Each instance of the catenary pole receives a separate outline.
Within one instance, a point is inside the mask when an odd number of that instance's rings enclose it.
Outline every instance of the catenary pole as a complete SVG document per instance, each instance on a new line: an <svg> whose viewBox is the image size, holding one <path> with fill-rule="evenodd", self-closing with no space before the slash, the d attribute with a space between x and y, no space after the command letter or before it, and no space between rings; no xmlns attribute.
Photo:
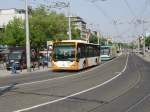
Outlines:
<svg viewBox="0 0 150 112"><path fill-rule="evenodd" d="M71 17L70 12L71 8L70 3L72 1L68 0L68 30L69 36L69 40L72 40L72 36L71 27Z"/></svg>
<svg viewBox="0 0 150 112"><path fill-rule="evenodd" d="M26 59L27 67L27 71L30 72L31 70L30 66L31 68L30 57L30 45L29 32L29 23L28 10L28 0L25 0L25 8L26 12L25 10L25 15L26 29Z"/></svg>

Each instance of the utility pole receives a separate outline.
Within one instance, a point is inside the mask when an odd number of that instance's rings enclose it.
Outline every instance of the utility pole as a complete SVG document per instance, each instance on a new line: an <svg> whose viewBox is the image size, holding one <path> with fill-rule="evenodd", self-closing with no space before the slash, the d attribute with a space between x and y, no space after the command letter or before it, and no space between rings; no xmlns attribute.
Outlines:
<svg viewBox="0 0 150 112"><path fill-rule="evenodd" d="M145 56L145 35L143 35L143 51L144 49L143 53Z"/></svg>
<svg viewBox="0 0 150 112"><path fill-rule="evenodd" d="M138 54L140 51L140 37L138 37Z"/></svg>
<svg viewBox="0 0 150 112"><path fill-rule="evenodd" d="M97 30L98 28L97 37L97 41L98 45L100 45L100 41L101 33L100 32L102 31L99 30L100 28L99 24L97 24Z"/></svg>
<svg viewBox="0 0 150 112"><path fill-rule="evenodd" d="M25 11L26 9L25 13L26 12L25 16L26 24L26 59L27 67L27 71L30 72L31 70L30 66L31 68L30 60L30 45L29 32L29 24L28 11L28 0L25 0Z"/></svg>
<svg viewBox="0 0 150 112"><path fill-rule="evenodd" d="M145 21L143 19L142 23L143 27L143 55L145 55L145 32L144 25Z"/></svg>
<svg viewBox="0 0 150 112"><path fill-rule="evenodd" d="M70 10L71 10L70 3L72 1L68 0L68 26L69 24L68 28L69 38L69 40L72 40L72 36L71 27L71 23Z"/></svg>
<svg viewBox="0 0 150 112"><path fill-rule="evenodd" d="M98 46L100 43L100 33L99 31L97 36L98 42Z"/></svg>

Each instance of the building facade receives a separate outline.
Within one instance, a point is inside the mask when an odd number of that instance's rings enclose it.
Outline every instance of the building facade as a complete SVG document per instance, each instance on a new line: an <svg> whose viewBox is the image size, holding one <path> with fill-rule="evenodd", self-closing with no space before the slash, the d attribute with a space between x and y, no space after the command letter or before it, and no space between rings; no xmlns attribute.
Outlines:
<svg viewBox="0 0 150 112"><path fill-rule="evenodd" d="M23 9L17 9L14 8L10 9L0 9L0 27L1 29L5 27L9 22L10 21L14 19L16 16L16 18L20 18L24 20L25 18L25 10Z"/></svg>
<svg viewBox="0 0 150 112"><path fill-rule="evenodd" d="M86 40L87 36L87 32L86 25L87 24L81 17L77 16L72 16L71 19L72 24L75 25L75 28L80 30L80 38L84 40Z"/></svg>

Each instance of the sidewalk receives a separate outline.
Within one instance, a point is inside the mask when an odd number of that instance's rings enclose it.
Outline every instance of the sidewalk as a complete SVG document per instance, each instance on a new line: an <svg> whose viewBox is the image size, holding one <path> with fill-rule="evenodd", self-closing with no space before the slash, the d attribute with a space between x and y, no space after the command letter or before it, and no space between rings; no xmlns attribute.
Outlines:
<svg viewBox="0 0 150 112"><path fill-rule="evenodd" d="M19 70L18 69L16 74L11 74L11 70L9 71L8 71L5 69L0 69L0 78L5 77L13 76L20 75L25 75L31 73L41 72L50 70L50 68L46 67L45 68L41 67L39 68L37 68L33 69L35 70L31 69L31 72L27 72L27 69L22 70L22 72Z"/></svg>
<svg viewBox="0 0 150 112"><path fill-rule="evenodd" d="M137 55L140 57L149 62L150 62L150 52L146 52L145 55L139 54Z"/></svg>

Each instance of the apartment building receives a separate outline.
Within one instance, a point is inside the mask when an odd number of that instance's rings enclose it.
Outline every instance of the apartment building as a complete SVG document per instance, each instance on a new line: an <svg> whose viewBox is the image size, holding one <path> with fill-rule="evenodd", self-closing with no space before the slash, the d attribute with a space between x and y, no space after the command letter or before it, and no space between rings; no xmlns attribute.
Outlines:
<svg viewBox="0 0 150 112"><path fill-rule="evenodd" d="M0 29L3 29L9 22L9 21L13 20L14 17L23 19L24 21L25 17L25 10L24 9L20 9L13 8L9 9L0 9Z"/></svg>
<svg viewBox="0 0 150 112"><path fill-rule="evenodd" d="M72 16L71 19L72 24L76 26L74 27L78 29L81 31L80 38L84 40L86 40L87 36L87 32L86 25L87 24L81 17L77 16Z"/></svg>

